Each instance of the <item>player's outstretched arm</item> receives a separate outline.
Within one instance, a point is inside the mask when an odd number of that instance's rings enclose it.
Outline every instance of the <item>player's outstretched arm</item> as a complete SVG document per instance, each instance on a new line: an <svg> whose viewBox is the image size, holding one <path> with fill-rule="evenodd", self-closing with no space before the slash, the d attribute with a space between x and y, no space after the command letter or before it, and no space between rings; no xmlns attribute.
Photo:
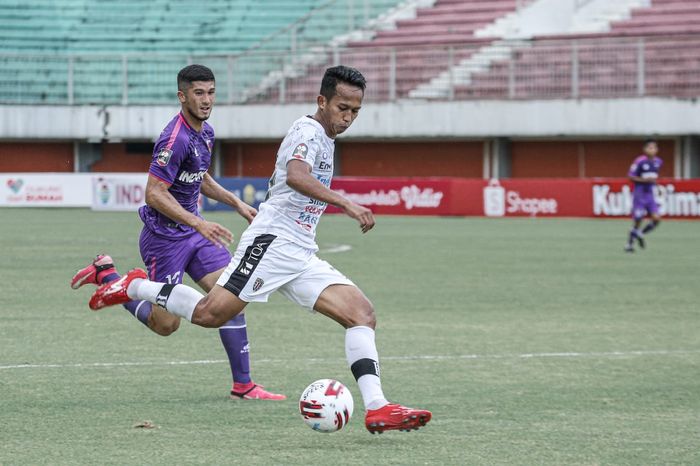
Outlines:
<svg viewBox="0 0 700 466"><path fill-rule="evenodd" d="M257 214L257 210L245 203L231 192L227 190L217 182L207 173L204 177L202 182L201 189L202 194L210 198L223 203L232 207L243 217L250 223Z"/></svg>
<svg viewBox="0 0 700 466"><path fill-rule="evenodd" d="M312 198L335 206L343 210L347 215L356 220L360 225L362 232L365 233L374 227L375 221L373 214L370 209L359 205L326 187L311 174L311 167L306 163L299 160L290 160L287 166L287 184L296 191L304 195Z"/></svg>
<svg viewBox="0 0 700 466"><path fill-rule="evenodd" d="M217 245L227 247L233 241L233 235L228 229L214 222L209 222L198 216L184 209L168 190L169 185L155 177L149 176L146 189L146 203L151 207L173 220L179 223L193 227L208 240Z"/></svg>

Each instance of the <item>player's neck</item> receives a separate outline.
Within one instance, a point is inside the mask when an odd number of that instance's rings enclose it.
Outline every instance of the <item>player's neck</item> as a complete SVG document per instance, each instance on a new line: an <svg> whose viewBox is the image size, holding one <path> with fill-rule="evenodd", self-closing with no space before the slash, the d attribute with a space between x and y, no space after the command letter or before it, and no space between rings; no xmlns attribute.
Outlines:
<svg viewBox="0 0 700 466"><path fill-rule="evenodd" d="M311 118L318 122L323 128L325 132L328 137L334 139L336 136L336 134L332 134L330 127L330 123L329 125L323 118L321 114L320 114L318 110Z"/></svg>
<svg viewBox="0 0 700 466"><path fill-rule="evenodd" d="M203 125L203 121L197 119L193 117L184 109L182 109L180 113L183 117L188 125L194 130L198 132L201 132Z"/></svg>

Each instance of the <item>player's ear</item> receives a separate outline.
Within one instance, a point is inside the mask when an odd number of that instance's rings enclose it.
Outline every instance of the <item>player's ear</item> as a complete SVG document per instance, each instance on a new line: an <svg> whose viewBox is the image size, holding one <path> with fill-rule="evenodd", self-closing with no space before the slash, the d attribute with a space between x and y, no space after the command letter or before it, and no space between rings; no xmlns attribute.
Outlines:
<svg viewBox="0 0 700 466"><path fill-rule="evenodd" d="M325 96L321 95L320 94L317 98L317 102L319 109L324 110L327 103Z"/></svg>
<svg viewBox="0 0 700 466"><path fill-rule="evenodd" d="M186 101L186 97L183 91L179 90L178 90L177 94L179 102L181 103L185 103Z"/></svg>

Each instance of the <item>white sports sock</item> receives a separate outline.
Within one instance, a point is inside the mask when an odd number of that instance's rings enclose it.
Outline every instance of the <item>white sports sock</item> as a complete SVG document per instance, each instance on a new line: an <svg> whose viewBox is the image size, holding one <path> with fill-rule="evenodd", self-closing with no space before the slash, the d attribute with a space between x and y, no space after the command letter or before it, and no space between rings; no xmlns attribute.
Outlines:
<svg viewBox="0 0 700 466"><path fill-rule="evenodd" d="M347 329L346 334L345 347L347 360L356 379L362 395L365 409L376 409L380 408L388 403L382 391L379 374L378 355L375 343L375 333L373 329L365 326L358 326Z"/></svg>
<svg viewBox="0 0 700 466"><path fill-rule="evenodd" d="M194 310L198 302L205 296L193 288L181 284L173 285L169 285L144 279L135 279L130 284L127 290L127 294L130 298L138 300L145 300L162 307L172 314L182 317L191 322Z"/></svg>

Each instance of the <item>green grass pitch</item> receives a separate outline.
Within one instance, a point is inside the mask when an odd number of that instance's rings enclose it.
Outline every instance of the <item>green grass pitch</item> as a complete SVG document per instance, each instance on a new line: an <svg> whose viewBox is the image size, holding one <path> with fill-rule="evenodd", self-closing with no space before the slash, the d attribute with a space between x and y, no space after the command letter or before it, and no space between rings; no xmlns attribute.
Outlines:
<svg viewBox="0 0 700 466"><path fill-rule="evenodd" d="M0 211L0 465L124 464L440 464L602 465L700 464L700 223L667 221L648 238L647 250L627 255L622 252L628 220L422 218L380 217L375 229L365 236L348 217L326 216L318 230L321 249L350 244L350 252L320 254L353 279L373 301L378 312L378 341L385 393L393 400L434 411L433 422L417 432L370 435L364 428L360 393L344 361L343 330L329 319L300 310L279 295L266 305L252 305L247 310L254 380L289 396L285 402L229 401L230 372L217 333L185 323L169 338L157 337L119 306L94 313L86 307L91 289L70 290L68 283L73 272L102 250L111 254L122 271L141 265L137 245L140 222L134 213L95 213L85 210L4 209ZM347 429L328 436L305 427L296 409L299 394L313 379L337 378L348 385L355 398L356 411ZM236 214L208 214L240 235L245 225ZM151 420L156 429L135 429L135 423Z"/></svg>

